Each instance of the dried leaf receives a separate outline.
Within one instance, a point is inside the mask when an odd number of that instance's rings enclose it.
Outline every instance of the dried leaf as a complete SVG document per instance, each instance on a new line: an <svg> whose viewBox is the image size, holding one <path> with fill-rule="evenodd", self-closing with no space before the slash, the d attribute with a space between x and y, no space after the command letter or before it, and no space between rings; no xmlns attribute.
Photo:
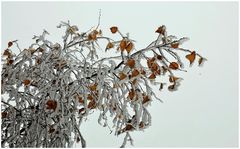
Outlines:
<svg viewBox="0 0 240 149"><path fill-rule="evenodd" d="M154 72L158 70L158 64L156 63L152 63L151 66L151 71Z"/></svg>
<svg viewBox="0 0 240 149"><path fill-rule="evenodd" d="M120 80L122 80L126 78L127 76L127 75L121 72L120 74L119 72L119 76Z"/></svg>
<svg viewBox="0 0 240 149"><path fill-rule="evenodd" d="M126 49L127 45L127 41L124 39L123 38L120 42L120 45L119 46L121 51L124 51Z"/></svg>
<svg viewBox="0 0 240 149"><path fill-rule="evenodd" d="M158 75L162 74L161 73L161 70L159 68L158 70L154 72Z"/></svg>
<svg viewBox="0 0 240 149"><path fill-rule="evenodd" d="M110 29L113 34L117 32L118 31L118 27L114 26L110 28Z"/></svg>
<svg viewBox="0 0 240 149"><path fill-rule="evenodd" d="M199 67L202 63L203 65L204 60L207 60L202 57L200 57L198 61L198 63Z"/></svg>
<svg viewBox="0 0 240 149"><path fill-rule="evenodd" d="M36 49L40 52L44 52L45 50L42 48L40 47Z"/></svg>
<svg viewBox="0 0 240 149"><path fill-rule="evenodd" d="M8 48L12 46L13 44L14 43L10 41L9 43L8 41Z"/></svg>
<svg viewBox="0 0 240 149"><path fill-rule="evenodd" d="M88 35L88 40L96 40L97 38L97 33L93 31Z"/></svg>
<svg viewBox="0 0 240 149"><path fill-rule="evenodd" d="M163 24L162 26L158 27L158 29L154 32L159 33L163 35L165 34L166 28Z"/></svg>
<svg viewBox="0 0 240 149"><path fill-rule="evenodd" d="M126 51L129 53L132 51L133 47L134 46L132 42L128 42L127 46L126 47Z"/></svg>
<svg viewBox="0 0 240 149"><path fill-rule="evenodd" d="M57 101L53 100L52 101L51 99L47 101L46 106L47 104L47 109L53 109L55 112L55 110L57 106Z"/></svg>
<svg viewBox="0 0 240 149"><path fill-rule="evenodd" d="M7 116L7 112L2 112L1 115L2 118L6 118Z"/></svg>
<svg viewBox="0 0 240 149"><path fill-rule="evenodd" d="M179 47L179 43L177 42L173 43L171 45L172 48L178 48Z"/></svg>
<svg viewBox="0 0 240 149"><path fill-rule="evenodd" d="M7 65L9 65L13 64L14 60L10 59L8 60L7 61Z"/></svg>
<svg viewBox="0 0 240 149"><path fill-rule="evenodd" d="M33 52L37 51L33 48L29 48L28 50L31 54L31 55L35 53Z"/></svg>
<svg viewBox="0 0 240 149"><path fill-rule="evenodd" d="M36 62L35 60L36 64L41 64L42 61L41 58L36 58Z"/></svg>
<svg viewBox="0 0 240 149"><path fill-rule="evenodd" d="M48 132L51 133L52 133L56 130L54 128L50 127Z"/></svg>
<svg viewBox="0 0 240 149"><path fill-rule="evenodd" d="M90 103L89 101L88 107L89 109L93 109L96 108L96 103L93 99Z"/></svg>
<svg viewBox="0 0 240 149"><path fill-rule="evenodd" d="M143 98L142 104L144 104L149 101L150 101L150 98L146 95L144 95Z"/></svg>
<svg viewBox="0 0 240 149"><path fill-rule="evenodd" d="M79 103L83 104L84 102L84 100L82 96L77 96L77 98L79 102Z"/></svg>
<svg viewBox="0 0 240 149"><path fill-rule="evenodd" d="M134 68L135 64L135 60L133 59L128 59L127 64L130 68Z"/></svg>
<svg viewBox="0 0 240 149"><path fill-rule="evenodd" d="M5 56L11 57L11 52L7 49L6 49L3 54Z"/></svg>
<svg viewBox="0 0 240 149"><path fill-rule="evenodd" d="M80 137L77 137L77 138L76 142L79 143L80 141Z"/></svg>
<svg viewBox="0 0 240 149"><path fill-rule="evenodd" d="M139 128L144 128L145 125L143 121L142 120L139 124Z"/></svg>
<svg viewBox="0 0 240 149"><path fill-rule="evenodd" d="M132 81L132 85L133 83L134 85L137 83L137 79L135 79Z"/></svg>
<svg viewBox="0 0 240 149"><path fill-rule="evenodd" d="M139 75L139 71L136 69L135 68L132 72L132 77L135 77Z"/></svg>
<svg viewBox="0 0 240 149"><path fill-rule="evenodd" d="M90 86L89 87L91 91L96 91L97 87L98 84L96 83Z"/></svg>
<svg viewBox="0 0 240 149"><path fill-rule="evenodd" d="M196 54L194 50L192 53L191 51L191 54L186 55L186 58L190 61L190 65L194 62Z"/></svg>
<svg viewBox="0 0 240 149"><path fill-rule="evenodd" d="M169 68L173 69L174 70L178 69L179 67L178 63L174 62L171 62L169 66Z"/></svg>
<svg viewBox="0 0 240 149"><path fill-rule="evenodd" d="M111 42L109 42L106 47L106 50L114 47L114 44Z"/></svg>
<svg viewBox="0 0 240 149"><path fill-rule="evenodd" d="M176 82L179 78L180 80L180 78L173 76L169 76L169 82Z"/></svg>
<svg viewBox="0 0 240 149"><path fill-rule="evenodd" d="M100 33L96 30L91 31L94 33L92 34L98 35Z"/></svg>
<svg viewBox="0 0 240 149"><path fill-rule="evenodd" d="M132 130L134 128L131 124L127 124L125 128L126 131Z"/></svg>
<svg viewBox="0 0 240 149"><path fill-rule="evenodd" d="M164 59L163 58L163 56L159 55L157 55L157 59L160 60Z"/></svg>
<svg viewBox="0 0 240 149"><path fill-rule="evenodd" d="M133 99L135 95L135 92L132 88L129 92L128 97L131 99L129 100L133 100Z"/></svg>
<svg viewBox="0 0 240 149"><path fill-rule="evenodd" d="M94 98L93 97L91 94L88 94L87 99L93 101Z"/></svg>
<svg viewBox="0 0 240 149"><path fill-rule="evenodd" d="M156 78L156 76L153 72L149 77L150 80L152 80Z"/></svg>
<svg viewBox="0 0 240 149"><path fill-rule="evenodd" d="M148 68L150 68L151 70L152 65L155 61L156 60L154 56L153 58L148 59L147 62Z"/></svg>
<svg viewBox="0 0 240 149"><path fill-rule="evenodd" d="M146 73L144 69L141 69L141 74L143 75L147 74Z"/></svg>
<svg viewBox="0 0 240 149"><path fill-rule="evenodd" d="M23 83L26 87L27 86L32 82L30 80L26 79L24 81L23 79Z"/></svg>

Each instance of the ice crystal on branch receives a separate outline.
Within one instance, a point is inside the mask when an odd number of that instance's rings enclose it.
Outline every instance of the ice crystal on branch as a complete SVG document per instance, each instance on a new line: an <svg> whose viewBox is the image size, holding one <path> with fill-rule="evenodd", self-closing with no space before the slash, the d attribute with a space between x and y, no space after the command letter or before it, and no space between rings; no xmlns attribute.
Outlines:
<svg viewBox="0 0 240 149"><path fill-rule="evenodd" d="M177 52L185 52L186 56L182 59L190 60L191 66L198 57L199 66L205 59L194 50L183 49L182 44L188 38L183 38L177 39L175 36L167 35L167 30L165 26L161 26L156 30L157 38L147 47L140 49L136 49L134 40L121 33L121 27L113 26L109 28L109 32L113 33L115 37L120 36L121 40L115 40L103 35L101 30L97 28L93 28L85 32L80 32L78 27L67 22L61 22L57 27L65 30L62 43L56 43L48 40L46 37L50 35L45 29L41 35L33 37L34 43L27 48L23 49L19 48L17 41L10 41L7 46L2 55L2 78L1 82L2 104L2 127L1 131L2 139L2 147L71 147L74 142L81 143L82 147L86 147L86 143L80 130L80 126L92 111L99 110L100 112L98 123L104 127L108 127L116 135L126 135L123 143L121 147L125 146L128 140L132 143L130 132L147 129L151 124L151 115L148 110L149 103L153 100L157 100L162 101L152 89L153 84L159 86L159 91L166 87L171 91L175 91L180 84L181 78L174 75L174 71L183 71L183 61ZM116 51L117 55L110 57L99 58L98 53L104 51L100 49L105 49L105 55L108 55L108 50L112 50ZM106 42L106 47L100 47L99 42ZM161 77L165 78L166 82L159 81ZM14 53L14 48L18 49L20 53ZM110 125L108 121L112 121Z"/></svg>

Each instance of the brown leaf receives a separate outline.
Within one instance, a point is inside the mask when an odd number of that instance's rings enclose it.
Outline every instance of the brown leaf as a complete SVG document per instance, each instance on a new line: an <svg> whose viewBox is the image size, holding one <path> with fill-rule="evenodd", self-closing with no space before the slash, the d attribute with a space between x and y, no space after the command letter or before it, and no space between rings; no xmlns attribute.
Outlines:
<svg viewBox="0 0 240 149"><path fill-rule="evenodd" d="M200 57L198 61L199 66L204 63L202 62L205 60L207 60L202 57Z"/></svg>
<svg viewBox="0 0 240 149"><path fill-rule="evenodd" d="M194 62L196 54L194 50L192 53L191 51L191 54L186 55L186 58L190 61L190 65Z"/></svg>
<svg viewBox="0 0 240 149"><path fill-rule="evenodd" d="M135 95L135 92L132 88L129 92L128 97L131 99L129 100L133 100L133 99Z"/></svg>
<svg viewBox="0 0 240 149"><path fill-rule="evenodd" d="M9 43L8 41L8 48L12 46L13 44L14 43L10 41Z"/></svg>
<svg viewBox="0 0 240 149"><path fill-rule="evenodd" d="M159 68L158 70L154 72L158 75L162 74L161 73L161 70Z"/></svg>
<svg viewBox="0 0 240 149"><path fill-rule="evenodd" d="M169 68L173 69L174 70L178 69L179 67L178 63L174 62L171 62L169 66Z"/></svg>
<svg viewBox="0 0 240 149"><path fill-rule="evenodd" d="M148 59L147 62L148 68L150 68L151 70L152 65L155 61L156 60L154 56L153 58Z"/></svg>
<svg viewBox="0 0 240 149"><path fill-rule="evenodd" d="M36 49L40 51L38 52L44 52L45 50L43 48L39 47Z"/></svg>
<svg viewBox="0 0 240 149"><path fill-rule="evenodd" d="M42 60L40 59L42 58L36 58L36 62L35 60L36 64L40 64Z"/></svg>
<svg viewBox="0 0 240 149"><path fill-rule="evenodd" d="M144 128L145 125L143 121L141 121L139 125L139 128Z"/></svg>
<svg viewBox="0 0 240 149"><path fill-rule="evenodd" d="M84 102L84 100L82 96L77 96L77 98L79 102L79 103L83 104Z"/></svg>
<svg viewBox="0 0 240 149"><path fill-rule="evenodd" d="M89 87L91 91L96 91L97 87L98 84L96 83L90 86Z"/></svg>
<svg viewBox="0 0 240 149"><path fill-rule="evenodd" d="M96 102L93 100L89 102L88 107L89 109L93 109L96 108Z"/></svg>
<svg viewBox="0 0 240 149"><path fill-rule="evenodd" d="M114 47L114 44L111 42L109 42L106 47L106 49L109 49Z"/></svg>
<svg viewBox="0 0 240 149"><path fill-rule="evenodd" d="M157 59L160 60L164 59L163 58L163 56L159 55L157 55Z"/></svg>
<svg viewBox="0 0 240 149"><path fill-rule="evenodd" d="M126 49L127 45L127 41L124 39L123 38L120 42L120 45L119 46L121 51L124 51Z"/></svg>
<svg viewBox="0 0 240 149"><path fill-rule="evenodd" d="M14 60L10 59L8 60L7 61L8 66L9 65L13 64Z"/></svg>
<svg viewBox="0 0 240 149"><path fill-rule="evenodd" d="M134 128L131 124L127 124L125 128L126 131L132 130Z"/></svg>
<svg viewBox="0 0 240 149"><path fill-rule="evenodd" d="M87 99L92 101L94 99L92 95L90 94L88 94Z"/></svg>
<svg viewBox="0 0 240 149"><path fill-rule="evenodd" d="M151 67L151 71L154 72L158 70L158 64L156 63L152 63Z"/></svg>
<svg viewBox="0 0 240 149"><path fill-rule="evenodd" d="M57 106L57 101L53 100L52 101L51 99L47 101L46 106L47 104L47 109L53 109L55 112L55 110Z"/></svg>
<svg viewBox="0 0 240 149"><path fill-rule="evenodd" d="M80 137L77 137L77 138L76 142L79 143L80 141Z"/></svg>
<svg viewBox="0 0 240 149"><path fill-rule="evenodd" d="M23 83L26 87L27 86L32 82L30 80L26 79L24 81L23 79Z"/></svg>
<svg viewBox="0 0 240 149"><path fill-rule="evenodd" d="M163 36L166 30L166 28L163 24L162 26L158 27L158 29L154 32L162 34Z"/></svg>
<svg viewBox="0 0 240 149"><path fill-rule="evenodd" d="M134 46L132 42L128 42L127 47L126 45L126 50L129 54L133 48L133 46Z"/></svg>
<svg viewBox="0 0 240 149"><path fill-rule="evenodd" d="M11 57L11 52L7 49L6 49L3 54L5 56Z"/></svg>
<svg viewBox="0 0 240 149"><path fill-rule="evenodd" d="M137 79L135 79L132 81L132 85L133 83L134 85L137 83Z"/></svg>
<svg viewBox="0 0 240 149"><path fill-rule="evenodd" d="M169 82L176 82L179 78L174 76L169 76Z"/></svg>
<svg viewBox="0 0 240 149"><path fill-rule="evenodd" d="M119 72L119 76L120 80L122 80L126 78L127 76L127 75L121 72L120 74Z"/></svg>
<svg viewBox="0 0 240 149"><path fill-rule="evenodd" d="M153 72L149 77L149 79L153 80L154 78L155 80L156 76Z"/></svg>
<svg viewBox="0 0 240 149"><path fill-rule="evenodd" d="M127 64L130 68L134 68L135 64L135 60L133 59L128 59Z"/></svg>
<svg viewBox="0 0 240 149"><path fill-rule="evenodd" d="M7 112L2 112L1 115L2 118L6 118L7 116Z"/></svg>
<svg viewBox="0 0 240 149"><path fill-rule="evenodd" d="M29 48L28 50L31 54L32 56L36 50L33 48Z"/></svg>
<svg viewBox="0 0 240 149"><path fill-rule="evenodd" d="M50 127L48 132L51 133L52 133L56 130L54 128Z"/></svg>
<svg viewBox="0 0 240 149"><path fill-rule="evenodd" d="M141 69L141 74L143 75L147 74L146 73L144 69Z"/></svg>
<svg viewBox="0 0 240 149"><path fill-rule="evenodd" d="M148 95L144 95L143 98L142 104L144 104L149 101L150 101L150 97L149 99Z"/></svg>
<svg viewBox="0 0 240 149"><path fill-rule="evenodd" d="M95 30L93 31L88 35L88 39L91 40L96 40L97 38L97 34Z"/></svg>
<svg viewBox="0 0 240 149"><path fill-rule="evenodd" d="M94 32L92 33L98 35L100 33L96 30L91 31Z"/></svg>
<svg viewBox="0 0 240 149"><path fill-rule="evenodd" d="M118 31L118 27L114 26L110 28L110 29L113 34L117 32Z"/></svg>
<svg viewBox="0 0 240 149"><path fill-rule="evenodd" d="M179 47L179 43L177 42L173 43L171 45L172 48L178 48Z"/></svg>
<svg viewBox="0 0 240 149"><path fill-rule="evenodd" d="M135 77L139 75L139 71L136 69L135 68L132 72L132 77Z"/></svg>

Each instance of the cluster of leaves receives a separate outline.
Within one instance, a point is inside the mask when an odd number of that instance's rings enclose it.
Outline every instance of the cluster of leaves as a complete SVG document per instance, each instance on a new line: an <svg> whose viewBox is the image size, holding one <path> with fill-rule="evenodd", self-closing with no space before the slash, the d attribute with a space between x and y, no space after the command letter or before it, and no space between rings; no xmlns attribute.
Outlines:
<svg viewBox="0 0 240 149"><path fill-rule="evenodd" d="M98 122L101 125L106 126L113 131L115 135L126 134L125 138L121 147L124 147L128 140L132 141L130 134L131 131L143 130L147 128L151 125L151 115L147 109L150 102L155 99L161 101L153 91L151 85L159 85L160 91L166 83L157 81L163 76L169 77L169 84L168 89L173 92L180 84L181 79L172 73L178 70L183 71L183 64L177 53L179 51L187 52L186 58L192 64L198 56L200 66L205 59L196 52L187 49L181 48L181 44L188 38L183 38L177 39L175 36L167 35L166 26L160 26L156 31L158 37L147 47L139 50L135 49L135 42L126 35L122 34L118 27L114 26L110 28L111 33L120 35L121 40L114 40L108 37L103 36L102 31L97 27L85 32L79 32L78 27L67 22L61 22L58 28L65 28L65 33L62 44L49 41L45 36L49 34L45 29L42 35L32 37L35 41L30 47L22 50L18 45L17 41L9 41L8 48L4 50L3 55L1 88L2 98L2 127L1 131L2 139L2 147L71 147L74 142L81 143L82 147L87 146L79 128L83 120L96 109L100 111ZM101 41L106 43L105 53L111 50L117 51L117 56L109 57L99 58L98 52L102 52L99 43ZM108 113L112 119L113 126L109 127ZM12 51L15 47L20 51L17 55ZM171 62L168 57L173 59ZM153 55L148 56L149 53Z"/></svg>

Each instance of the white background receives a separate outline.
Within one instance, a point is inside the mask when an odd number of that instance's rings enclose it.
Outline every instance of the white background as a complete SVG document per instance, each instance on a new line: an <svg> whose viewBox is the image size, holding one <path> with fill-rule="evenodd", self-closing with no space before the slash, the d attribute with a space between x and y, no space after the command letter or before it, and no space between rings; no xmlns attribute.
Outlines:
<svg viewBox="0 0 240 149"><path fill-rule="evenodd" d="M56 41L60 41L64 31L56 28L60 21L65 21L70 20L71 23L78 25L80 31L85 31L97 25L99 8L102 12L100 28L103 30L104 35L114 37L110 34L109 27L117 25L123 33L129 32L131 37L137 41L136 46L137 49L146 47L151 41L155 40L158 35L154 32L159 25L166 24L169 33L181 37L185 36L190 37L190 41L184 44L186 48L193 49L205 56L208 60L203 67L198 67L196 62L191 68L188 68L188 62L185 61L187 73L179 73L184 79L178 91L173 93L166 90L157 93L164 103L154 101L149 108L152 114L153 122L151 127L143 132L136 132L132 133L135 147L238 147L238 6L237 2L2 2L2 49L5 49L8 41L18 39L21 48L26 48L33 42L31 39L35 33L38 35L45 29L50 33L49 39ZM123 137L116 137L112 134L110 135L108 129L102 127L97 124L97 111L81 126L88 147L120 147Z"/></svg>

